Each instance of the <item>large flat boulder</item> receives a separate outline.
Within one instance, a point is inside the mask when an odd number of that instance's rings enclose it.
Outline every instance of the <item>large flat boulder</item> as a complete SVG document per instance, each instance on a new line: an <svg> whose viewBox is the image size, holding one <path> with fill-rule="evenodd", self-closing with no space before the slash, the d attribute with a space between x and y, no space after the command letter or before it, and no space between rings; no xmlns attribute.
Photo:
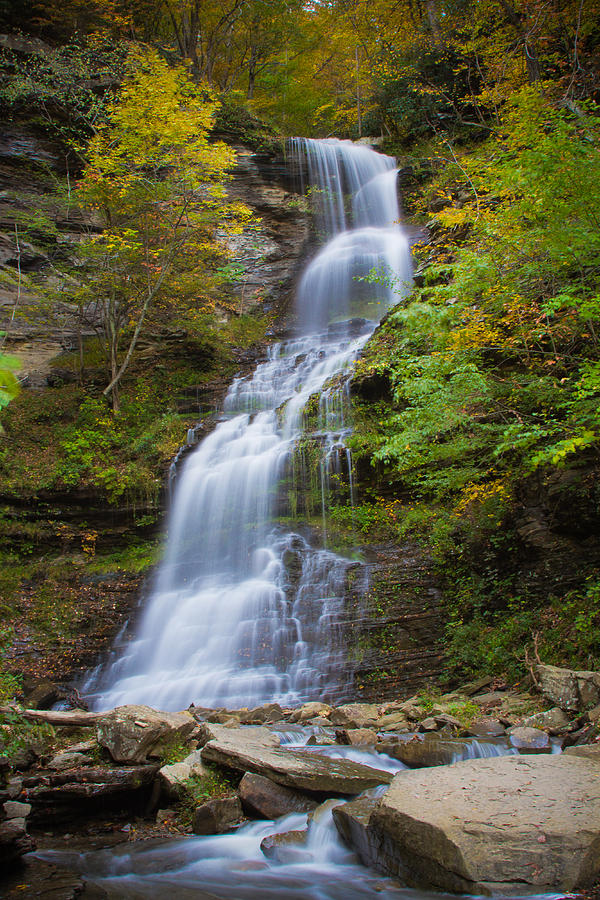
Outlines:
<svg viewBox="0 0 600 900"><path fill-rule="evenodd" d="M241 727L239 723L228 725L213 723L202 723L199 728L198 739L198 746L202 747L210 741L237 740L267 747L279 747L281 738L269 728L262 726L251 726Z"/></svg>
<svg viewBox="0 0 600 900"><path fill-rule="evenodd" d="M536 672L543 695L549 700L565 711L579 711L595 706L600 703L600 672L567 669L541 664L536 667Z"/></svg>
<svg viewBox="0 0 600 900"><path fill-rule="evenodd" d="M375 769L349 760L326 757L310 751L292 751L253 742L252 737L247 735L244 729L224 729L220 738L207 742L202 751L202 760L225 766L238 771L256 773L282 785L300 790L328 794L353 795L376 785L390 783L393 776L388 772Z"/></svg>
<svg viewBox="0 0 600 900"><path fill-rule="evenodd" d="M600 873L600 767L596 761L574 756L533 755L469 760L433 770L414 770L397 775L367 823L388 870L395 874L408 873L415 880L447 890L471 893L522 888L573 890L591 886Z"/></svg>
<svg viewBox="0 0 600 900"><path fill-rule="evenodd" d="M189 712L172 712L158 711L148 706L140 705L129 705L115 708L98 719L96 726L98 743L107 749L115 763L136 764L145 762L148 756L158 755L163 741L176 739L183 741L191 740L198 732L198 724Z"/></svg>

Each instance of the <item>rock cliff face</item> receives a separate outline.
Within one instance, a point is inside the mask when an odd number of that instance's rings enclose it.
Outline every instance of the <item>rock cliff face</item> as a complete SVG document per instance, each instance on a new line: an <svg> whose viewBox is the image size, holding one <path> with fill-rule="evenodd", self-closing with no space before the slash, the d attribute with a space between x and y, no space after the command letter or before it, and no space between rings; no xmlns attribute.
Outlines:
<svg viewBox="0 0 600 900"><path fill-rule="evenodd" d="M52 262L75 254L79 235L97 226L77 214L67 213L56 189L65 187L68 167L64 149L26 121L14 122L0 140L0 327L9 331L6 349L19 356L23 365L20 375L26 392L59 389L66 374L55 359L77 344L75 311L66 304L58 315L44 316L38 307L44 285L53 279ZM345 626L348 651L355 677L347 686L347 695L374 698L406 696L440 672L438 592L429 562L416 546L380 546L366 549L367 594L363 577L348 582ZM296 282L313 240L306 201L298 192L283 153L255 151L230 136L224 136L236 149L237 161L227 188L231 198L247 205L257 219L251 228L228 241L230 280L224 287L234 311L245 314L259 308L273 317L272 334L283 333L294 321L293 301ZM98 548L121 547L135 531L139 539L141 517L156 520L156 508L108 504L97 495L74 485L69 490L40 492L33 505L29 497L6 496L8 545L20 554L35 530L35 554L55 551L56 535L48 523L65 522L75 538L63 548L66 555L79 552L79 532L96 531ZM27 673L61 679L93 665L98 653L104 653L138 601L143 580L116 572L88 579L72 578L62 592L67 606L77 593L88 611L62 650L53 645L40 655L33 638L14 650ZM225 376L184 389L178 402L179 411L193 418L202 416L206 421L196 432L199 440L210 426L210 414L220 409L229 379ZM160 360L176 350L185 354L185 333L147 335L139 344L140 357ZM241 372L250 371L257 359L257 350L240 352L237 361ZM33 605L43 583L23 585L23 606ZM150 520L144 535L151 536L157 525ZM40 213L39 229L32 227L32 215ZM166 491L161 498L163 513L167 502ZM24 235L23 221L27 221L27 239Z"/></svg>
<svg viewBox="0 0 600 900"><path fill-rule="evenodd" d="M366 547L368 590L360 596L350 592L347 610L350 640L354 643L354 693L362 698L376 700L407 697L443 672L441 593L431 560L423 549L413 544L407 543L400 545L389 544Z"/></svg>
<svg viewBox="0 0 600 900"><path fill-rule="evenodd" d="M237 160L228 189L229 196L249 206L259 219L257 226L229 240L232 265L241 270L240 275L232 284L231 291L238 304L241 313L261 303L264 311L288 318L292 314L293 286L307 252L309 237L309 222L303 199L296 193L284 158L255 154L245 146L235 145Z"/></svg>
<svg viewBox="0 0 600 900"><path fill-rule="evenodd" d="M64 150L28 121L13 122L0 139L0 329L9 332L4 350L17 356L23 365L19 373L25 395L60 391L74 376L60 365L60 355L77 347L75 310L66 305L47 316L43 309L43 288L55 278L51 264L58 258L73 257L82 231L95 228L94 222L66 212L58 192L67 186ZM117 559L113 570L88 577L77 569L65 574L64 583L49 586L41 572L21 580L17 571L18 606L23 616L20 643L11 650L11 665L33 678L45 675L61 681L95 664L99 653L104 653L140 598L141 576L120 572ZM232 308L245 314L260 303L263 310L272 313L275 331L290 306L294 283L309 235L308 219L286 175L285 160L272 155L255 156L249 148L237 145L238 162L228 187L232 198L244 202L254 213L258 223L229 246L239 279L227 285ZM119 553L132 538L138 542L153 537L167 505L167 474L158 512L153 502L110 504L97 493L75 484L67 488L38 491L34 499L0 483L3 512L2 531L4 548L18 570L21 558L28 564L47 555L80 558L85 534L97 534L96 550ZM65 616L70 604L77 601L84 621L75 620L68 628L69 636L58 634L40 648L27 626L27 618L45 592L59 597ZM219 411L230 378L223 375L182 391L178 410L192 419ZM164 362L174 353L187 356L185 333L152 334L139 343L140 357ZM261 351L261 345L234 355L241 372L250 371ZM199 382L204 362L199 359Z"/></svg>

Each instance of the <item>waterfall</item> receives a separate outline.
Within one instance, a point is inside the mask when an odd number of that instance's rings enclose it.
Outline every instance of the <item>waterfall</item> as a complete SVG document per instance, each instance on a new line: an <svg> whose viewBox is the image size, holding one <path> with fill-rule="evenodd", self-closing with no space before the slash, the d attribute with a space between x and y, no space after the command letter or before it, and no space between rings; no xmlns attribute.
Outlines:
<svg viewBox="0 0 600 900"><path fill-rule="evenodd" d="M190 705L241 707L272 700L291 705L310 699L340 699L349 681L341 624L348 573L354 564L277 521L283 510L290 513L281 490L291 471L311 396L321 395L312 432L320 449L321 515L326 526L329 476L350 462L343 440L349 429L343 385L334 390L329 381L350 366L387 307L397 299L410 273L409 244L399 224L395 160L348 141L293 139L290 149L299 166L308 173L317 226L326 242L305 270L297 295L298 333L293 339L273 346L252 376L235 380L225 400L225 420L188 456L175 485L166 552L134 639L115 649L115 658L92 676L85 687L97 709L128 703L147 703L167 710ZM362 281L373 268L394 277L386 285Z"/></svg>

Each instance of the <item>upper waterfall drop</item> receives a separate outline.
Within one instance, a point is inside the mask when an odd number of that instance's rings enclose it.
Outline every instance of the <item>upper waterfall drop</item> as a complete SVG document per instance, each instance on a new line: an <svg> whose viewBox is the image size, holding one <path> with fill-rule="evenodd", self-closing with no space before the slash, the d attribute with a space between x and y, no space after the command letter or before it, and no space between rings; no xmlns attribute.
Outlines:
<svg viewBox="0 0 600 900"><path fill-rule="evenodd" d="M310 193L316 215L317 227L324 231L329 240L305 270L298 289L298 314L300 326L305 333L319 331L333 320L346 320L356 317L379 320L387 308L400 299L411 276L409 241L401 228L396 183L398 171L394 159L348 141L297 138L291 143L295 153L305 160L311 183ZM377 283L368 280L373 271L380 277Z"/></svg>
<svg viewBox="0 0 600 900"><path fill-rule="evenodd" d="M115 648L115 659L92 675L84 687L98 709L129 703L149 703L164 709L184 708L193 703L208 706L248 707L270 700L293 705L308 699L339 699L350 676L340 626L349 569L356 564L323 548L312 547L305 537L289 529L290 508L281 489L302 433L304 408L313 394L320 394L319 427L322 512L326 521L328 476L340 459L348 460L343 440L349 429L343 395L326 384L350 365L389 305L398 300L410 274L409 245L399 222L395 160L348 141L293 139L291 149L299 166L308 170L317 223L327 242L306 268L297 294L298 334L294 339L271 347L266 361L258 365L252 377L235 379L225 401L225 418L188 457L175 486L165 555L134 639ZM373 269L391 276L385 284L364 280ZM284 510L286 525L276 520Z"/></svg>

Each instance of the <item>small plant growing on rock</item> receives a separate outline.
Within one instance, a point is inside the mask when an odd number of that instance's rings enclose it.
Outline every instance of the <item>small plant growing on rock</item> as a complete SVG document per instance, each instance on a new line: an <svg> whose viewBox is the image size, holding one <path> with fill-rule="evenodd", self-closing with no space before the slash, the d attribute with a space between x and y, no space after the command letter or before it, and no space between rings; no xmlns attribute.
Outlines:
<svg viewBox="0 0 600 900"><path fill-rule="evenodd" d="M183 739L179 734L175 733L166 737L161 743L158 749L158 753L163 765L171 765L181 761L195 748L195 742Z"/></svg>
<svg viewBox="0 0 600 900"><path fill-rule="evenodd" d="M179 805L180 817L185 825L190 825L195 811L198 807L210 800L229 796L235 792L237 786L235 781L228 775L211 767L206 767L206 774L192 776L185 784L185 793Z"/></svg>

